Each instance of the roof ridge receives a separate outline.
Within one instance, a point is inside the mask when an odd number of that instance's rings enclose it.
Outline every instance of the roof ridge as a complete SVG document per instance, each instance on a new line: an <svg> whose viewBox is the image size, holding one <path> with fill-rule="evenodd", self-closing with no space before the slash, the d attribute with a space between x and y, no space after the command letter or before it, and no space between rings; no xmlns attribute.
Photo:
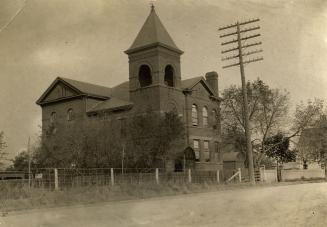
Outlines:
<svg viewBox="0 0 327 227"><path fill-rule="evenodd" d="M182 85L183 89L191 89L197 84L201 81L205 84L204 85L209 92L214 96L217 96L218 98L218 95L216 95L211 86L207 83L206 79L202 76L198 76L198 77L189 78L189 79L182 80ZM184 85L183 83L184 81ZM193 83L190 83L191 82Z"/></svg>
<svg viewBox="0 0 327 227"><path fill-rule="evenodd" d="M151 10L150 14L154 13L155 15L155 17L153 17L155 28L155 40L158 40L159 33L158 35L157 21L155 20L159 19L157 13L156 15L156 11L154 9L152 10Z"/></svg>
<svg viewBox="0 0 327 227"><path fill-rule="evenodd" d="M82 80L78 80L65 77L57 77L60 79L65 80L63 81L67 80L68 80L81 83L87 84L95 86L97 86L105 88L111 89L111 87L109 87L93 83L84 81ZM65 81L67 82L69 81Z"/></svg>

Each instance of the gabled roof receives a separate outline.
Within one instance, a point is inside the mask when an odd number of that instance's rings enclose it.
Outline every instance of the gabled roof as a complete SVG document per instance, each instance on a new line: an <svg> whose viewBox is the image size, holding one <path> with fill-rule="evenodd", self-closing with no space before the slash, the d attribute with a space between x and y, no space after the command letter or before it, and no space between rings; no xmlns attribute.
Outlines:
<svg viewBox="0 0 327 227"><path fill-rule="evenodd" d="M127 101L129 100L129 81L126 81L116 86L111 88L111 96L115 97L119 97L117 98Z"/></svg>
<svg viewBox="0 0 327 227"><path fill-rule="evenodd" d="M101 111L120 110L128 109L132 107L133 105L133 103L126 101L113 97L110 98L100 103L91 108L88 112L89 113L93 113Z"/></svg>
<svg viewBox="0 0 327 227"><path fill-rule="evenodd" d="M109 97L111 93L111 89L108 87L106 87L98 85L80 81L75 80L67 78L59 77L58 78L68 83L79 90L80 91L84 94L91 95L107 97Z"/></svg>
<svg viewBox="0 0 327 227"><path fill-rule="evenodd" d="M204 78L200 76L201 77L196 77L184 80L181 81L182 89L191 89Z"/></svg>
<svg viewBox="0 0 327 227"><path fill-rule="evenodd" d="M146 20L140 31L129 49L124 52L128 54L143 48L144 47L148 47L153 45L156 46L162 46L177 52L181 54L183 53L176 45L171 37L160 20L154 9L152 5L150 14Z"/></svg>
<svg viewBox="0 0 327 227"><path fill-rule="evenodd" d="M206 80L201 76L200 77L196 77L184 80L182 80L181 85L183 90L192 90L198 83L202 83L207 90L209 91L210 95L215 96L216 96L214 92L211 87L207 84Z"/></svg>
<svg viewBox="0 0 327 227"><path fill-rule="evenodd" d="M37 101L36 103L40 105L51 91L58 83L62 83L69 87L73 90L79 95L85 95L105 99L109 98L111 93L111 89L107 87L102 86L80 81L70 79L61 77L57 77L48 88Z"/></svg>

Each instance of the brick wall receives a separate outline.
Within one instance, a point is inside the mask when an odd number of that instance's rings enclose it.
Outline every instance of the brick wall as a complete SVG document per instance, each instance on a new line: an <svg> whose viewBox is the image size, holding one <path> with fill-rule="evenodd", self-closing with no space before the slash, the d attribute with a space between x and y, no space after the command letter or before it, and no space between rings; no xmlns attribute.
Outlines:
<svg viewBox="0 0 327 227"><path fill-rule="evenodd" d="M42 127L43 131L49 127L51 123L50 118L51 120L51 115L54 111L56 114L56 119L54 123L57 125L64 125L69 123L67 119L68 110L71 109L73 110L74 119L75 123L77 121L81 121L85 120L86 116L85 109L85 99L82 97L78 97L80 98L76 98L48 104L42 107Z"/></svg>

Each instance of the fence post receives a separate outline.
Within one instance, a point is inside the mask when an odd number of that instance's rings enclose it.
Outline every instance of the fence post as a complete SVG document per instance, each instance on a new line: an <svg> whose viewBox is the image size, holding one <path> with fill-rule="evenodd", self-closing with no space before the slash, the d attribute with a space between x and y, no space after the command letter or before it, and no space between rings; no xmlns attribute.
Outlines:
<svg viewBox="0 0 327 227"><path fill-rule="evenodd" d="M58 175L58 170L56 167L54 170L54 177L55 189L56 191L59 190L59 186Z"/></svg>
<svg viewBox="0 0 327 227"><path fill-rule="evenodd" d="M114 171L112 167L110 170L111 176L110 180L111 178L111 184L113 187L114 183Z"/></svg>
<svg viewBox="0 0 327 227"><path fill-rule="evenodd" d="M217 181L218 185L220 182L220 174L219 176L220 173L219 168L216 173Z"/></svg>
<svg viewBox="0 0 327 227"><path fill-rule="evenodd" d="M260 167L260 169L261 181L264 182L266 181L265 170L265 166L264 165Z"/></svg>
<svg viewBox="0 0 327 227"><path fill-rule="evenodd" d="M188 169L188 182L191 183L192 183L191 169Z"/></svg>
<svg viewBox="0 0 327 227"><path fill-rule="evenodd" d="M159 184L159 170L157 167L155 170L156 183Z"/></svg>
<svg viewBox="0 0 327 227"><path fill-rule="evenodd" d="M241 168L238 168L239 176L239 182L243 181L242 180L241 172Z"/></svg>

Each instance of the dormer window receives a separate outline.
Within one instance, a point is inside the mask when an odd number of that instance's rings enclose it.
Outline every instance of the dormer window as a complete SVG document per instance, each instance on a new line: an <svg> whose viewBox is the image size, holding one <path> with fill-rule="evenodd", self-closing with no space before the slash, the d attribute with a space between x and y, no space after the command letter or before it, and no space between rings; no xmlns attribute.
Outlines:
<svg viewBox="0 0 327 227"><path fill-rule="evenodd" d="M167 65L165 68L165 73L164 82L166 86L174 87L174 70L172 66L171 65Z"/></svg>
<svg viewBox="0 0 327 227"><path fill-rule="evenodd" d="M145 65L141 65L140 69L139 70L139 82L141 87L145 87L151 85L152 83L152 79L151 70L149 66Z"/></svg>

